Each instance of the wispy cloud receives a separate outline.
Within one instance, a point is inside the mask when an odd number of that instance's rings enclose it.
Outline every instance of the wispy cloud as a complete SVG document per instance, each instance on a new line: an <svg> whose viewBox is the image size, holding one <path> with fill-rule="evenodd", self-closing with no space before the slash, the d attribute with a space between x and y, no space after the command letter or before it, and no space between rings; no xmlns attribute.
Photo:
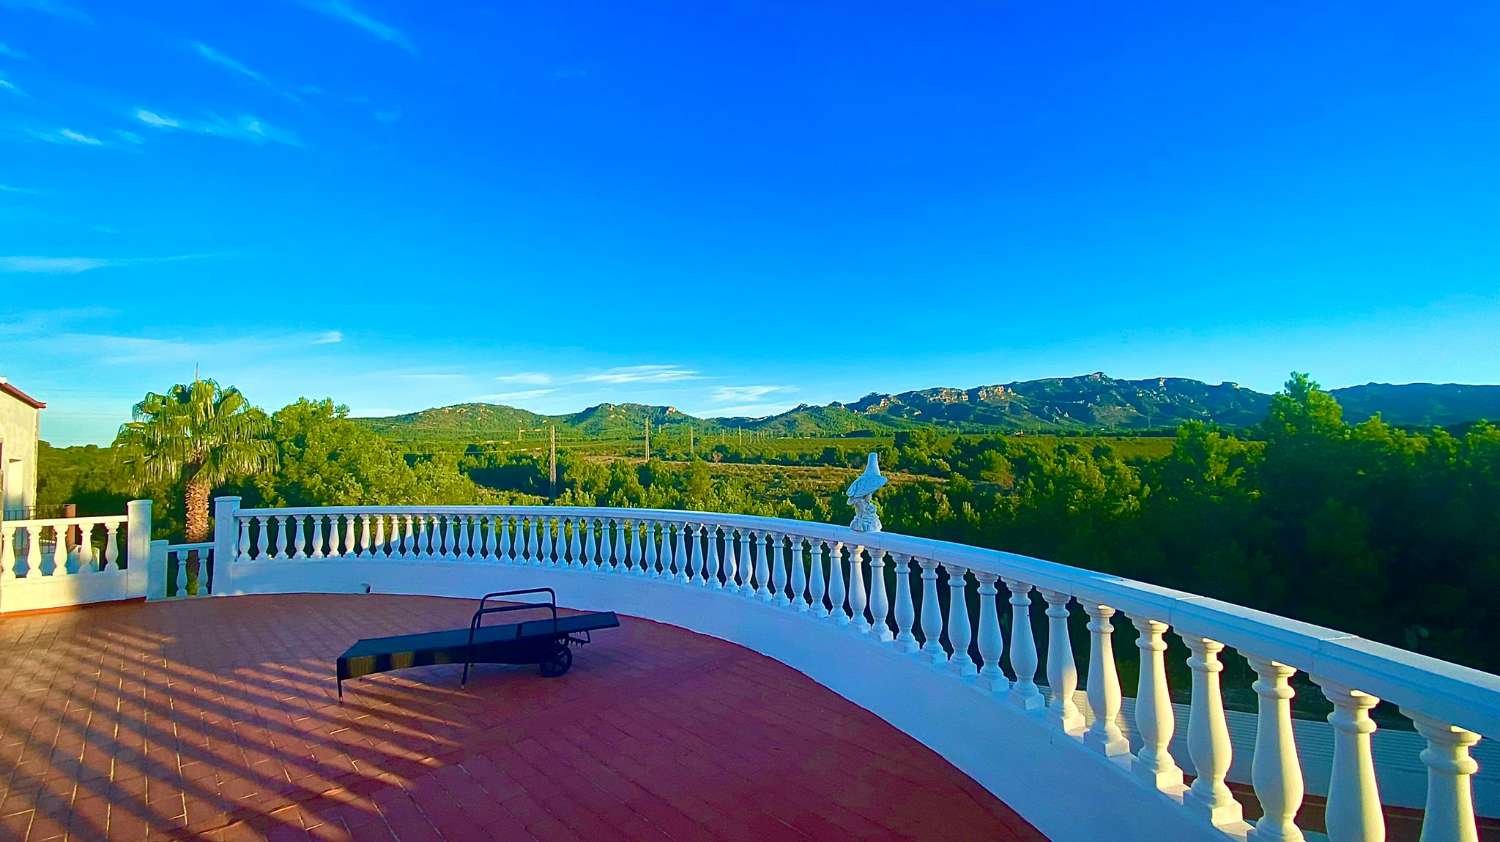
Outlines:
<svg viewBox="0 0 1500 842"><path fill-rule="evenodd" d="M8 79L2 74L0 74L0 91L5 91L20 96L28 96L23 90Z"/></svg>
<svg viewBox="0 0 1500 842"><path fill-rule="evenodd" d="M165 129L175 129L181 126L180 122L176 120L145 109L138 108L134 115L137 120L149 126Z"/></svg>
<svg viewBox="0 0 1500 842"><path fill-rule="evenodd" d="M83 23L93 24L93 18L84 11L54 0L0 0L0 8L8 8L18 10L38 12Z"/></svg>
<svg viewBox="0 0 1500 842"><path fill-rule="evenodd" d="M558 391L552 388L538 388L540 389L523 390L510 392L494 393L476 396L473 400L491 402L502 402L532 400Z"/></svg>
<svg viewBox="0 0 1500 842"><path fill-rule="evenodd" d="M312 344L318 345L331 344L337 344L343 342L344 337L341 331L335 330L320 333L312 340Z"/></svg>
<svg viewBox="0 0 1500 842"><path fill-rule="evenodd" d="M195 41L192 45L195 52L205 60L251 80L263 86L281 96L295 102L302 102L295 93L281 88L258 71L204 43Z"/></svg>
<svg viewBox="0 0 1500 842"><path fill-rule="evenodd" d="M217 255L199 254L186 254L154 257L110 257L0 256L0 274L77 274L107 268L168 263L212 258Z"/></svg>
<svg viewBox="0 0 1500 842"><path fill-rule="evenodd" d="M306 4L309 8L358 28L377 39L396 46L413 55L418 55L418 50L401 30L374 18L345 0L307 0Z"/></svg>
<svg viewBox="0 0 1500 842"><path fill-rule="evenodd" d="M495 376L495 382L534 385L546 385L551 383L553 379L551 375L543 372L518 372L510 374Z"/></svg>
<svg viewBox="0 0 1500 842"><path fill-rule="evenodd" d="M618 384L637 383L657 383L701 379L699 372L676 365L637 365L612 368L602 372L583 375L577 378L577 382Z"/></svg>
<svg viewBox="0 0 1500 842"><path fill-rule="evenodd" d="M372 113L373 118L379 122L386 123L393 123L399 120L403 114L402 110L398 106L388 109L377 110Z"/></svg>
<svg viewBox="0 0 1500 842"><path fill-rule="evenodd" d="M46 131L32 130L28 132L32 137L45 142L61 145L79 145L93 147L100 147L104 145L103 141L96 137L68 128L63 128L53 131Z"/></svg>
<svg viewBox="0 0 1500 842"><path fill-rule="evenodd" d="M721 386L714 389L711 395L712 400L720 403L740 401L754 403L764 396L778 392L793 391L795 387L778 385L745 385L743 386Z"/></svg>
<svg viewBox="0 0 1500 842"><path fill-rule="evenodd" d="M11 47L0 41L0 57L3 57L18 60L26 60L27 54L21 51Z"/></svg>
<svg viewBox="0 0 1500 842"><path fill-rule="evenodd" d="M163 364L176 361L209 362L225 359L241 359L248 355L265 355L298 353L311 346L322 344L319 340L325 333L283 333L252 335L235 334L226 339L205 341L194 339L150 337L95 333L65 333L55 338L73 347L88 350L99 363L113 365Z"/></svg>
<svg viewBox="0 0 1500 842"><path fill-rule="evenodd" d="M143 124L162 131L179 131L195 134L232 139L258 144L275 143L298 147L302 146L300 139L292 132L274 127L254 115L244 115L232 120L213 114L202 120L189 120L169 116L144 108L137 108L132 116Z"/></svg>
<svg viewBox="0 0 1500 842"><path fill-rule="evenodd" d="M41 191L35 189L11 185L0 183L0 193L6 193L30 195L40 195Z"/></svg>

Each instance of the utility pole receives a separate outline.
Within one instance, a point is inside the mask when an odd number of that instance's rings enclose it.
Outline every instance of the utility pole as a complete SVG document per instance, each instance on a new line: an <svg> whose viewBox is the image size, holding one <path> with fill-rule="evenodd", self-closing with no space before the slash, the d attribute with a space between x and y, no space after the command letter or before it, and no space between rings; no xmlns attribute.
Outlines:
<svg viewBox="0 0 1500 842"><path fill-rule="evenodd" d="M690 460L695 457L694 442L694 429L690 426L688 427L689 449L689 456Z"/></svg>
<svg viewBox="0 0 1500 842"><path fill-rule="evenodd" d="M650 458L650 442L651 422L649 414L645 420L645 458L648 462Z"/></svg>
<svg viewBox="0 0 1500 842"><path fill-rule="evenodd" d="M550 438L550 465L549 472L551 496L556 498L557 472L556 431L555 425L549 426Z"/></svg>

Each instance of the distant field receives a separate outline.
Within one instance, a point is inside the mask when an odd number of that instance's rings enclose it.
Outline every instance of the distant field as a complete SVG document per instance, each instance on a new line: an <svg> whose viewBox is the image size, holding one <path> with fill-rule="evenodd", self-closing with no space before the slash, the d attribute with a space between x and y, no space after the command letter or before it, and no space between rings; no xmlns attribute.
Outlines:
<svg viewBox="0 0 1500 842"><path fill-rule="evenodd" d="M844 457L894 447L894 436L790 437L741 438L734 435L694 436L693 453L712 462L716 448L725 462L827 461L822 458L830 448ZM1013 445L1048 450L1063 442L1090 449L1102 444L1111 448L1118 456L1126 460L1163 458L1171 452L1174 439L1169 436L1128 436L1124 435L1066 436L1047 434L965 434L943 437L944 440L1002 438ZM482 453L523 454L545 457L549 448L545 433L535 432L522 437L458 438L447 436L404 433L386 435L411 455ZM558 452L610 457L644 457L643 438L558 438ZM651 436L652 456L674 462L688 457L688 437L673 430Z"/></svg>

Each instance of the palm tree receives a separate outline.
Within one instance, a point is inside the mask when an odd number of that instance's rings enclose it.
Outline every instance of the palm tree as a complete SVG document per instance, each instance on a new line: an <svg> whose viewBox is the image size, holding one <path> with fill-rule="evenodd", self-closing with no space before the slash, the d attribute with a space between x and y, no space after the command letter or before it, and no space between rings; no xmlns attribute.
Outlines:
<svg viewBox="0 0 1500 842"><path fill-rule="evenodd" d="M209 497L215 486L272 467L277 451L267 436L271 423L263 411L250 406L242 394L233 387L223 389L213 380L195 379L191 385L176 384L167 394L148 393L133 409L133 420L121 426L114 445L127 465L137 489L168 486L180 479L185 480L184 505L186 536L189 542L209 541Z"/></svg>

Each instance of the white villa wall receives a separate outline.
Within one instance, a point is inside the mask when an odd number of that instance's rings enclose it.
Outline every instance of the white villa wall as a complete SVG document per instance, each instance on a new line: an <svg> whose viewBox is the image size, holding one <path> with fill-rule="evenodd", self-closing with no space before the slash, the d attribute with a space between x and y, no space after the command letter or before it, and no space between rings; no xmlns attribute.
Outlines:
<svg viewBox="0 0 1500 842"><path fill-rule="evenodd" d="M37 476L37 454L39 434L39 410L10 394L0 391L0 484L5 485L0 496L0 508L6 510L34 506L36 498Z"/></svg>

